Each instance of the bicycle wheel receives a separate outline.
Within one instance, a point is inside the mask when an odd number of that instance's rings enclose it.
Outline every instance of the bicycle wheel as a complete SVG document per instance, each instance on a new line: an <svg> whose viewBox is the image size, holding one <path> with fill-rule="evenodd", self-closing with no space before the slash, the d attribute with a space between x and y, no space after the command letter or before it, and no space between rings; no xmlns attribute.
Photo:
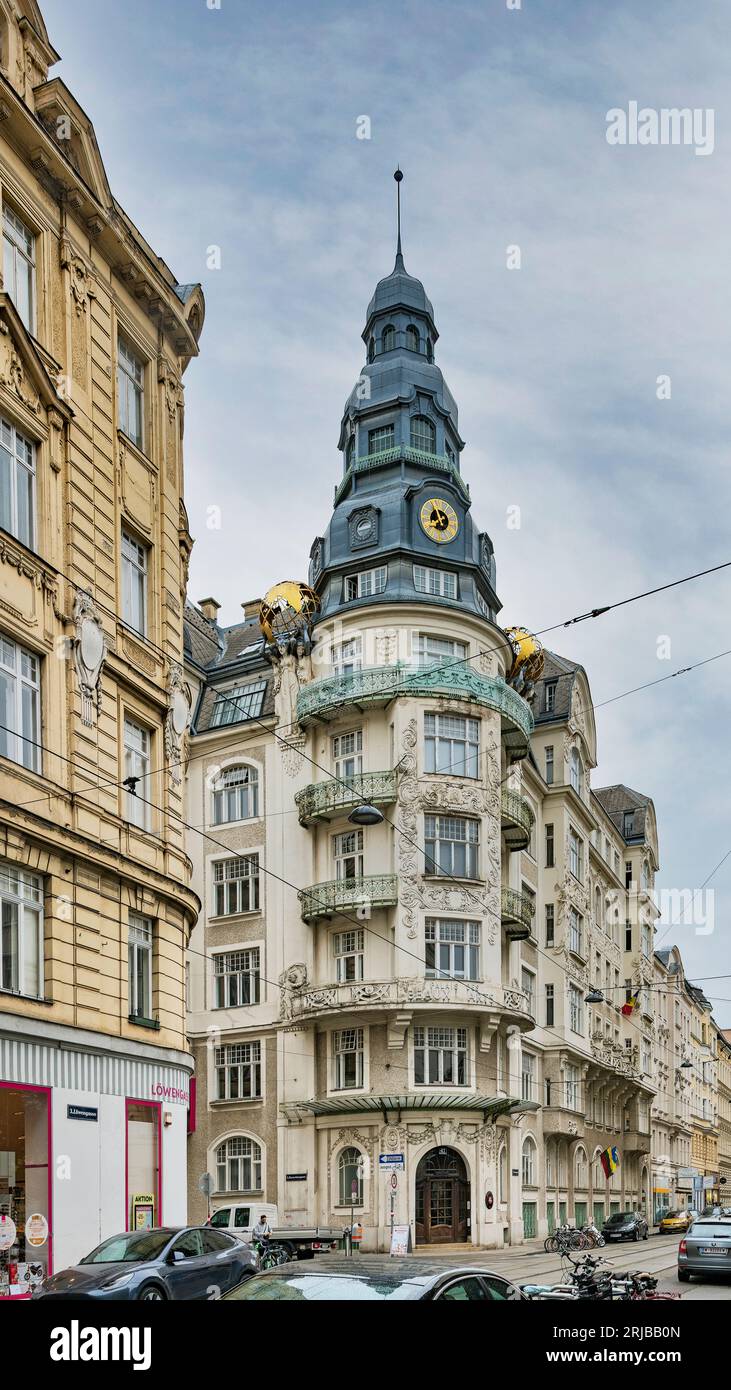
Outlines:
<svg viewBox="0 0 731 1390"><path fill-rule="evenodd" d="M571 1232L569 1239L569 1248L576 1250L581 1250L587 1248L587 1241L582 1231L575 1230Z"/></svg>
<svg viewBox="0 0 731 1390"><path fill-rule="evenodd" d="M558 1249L558 1242L555 1234L547 1237L544 1242L544 1251L547 1253L556 1253Z"/></svg>

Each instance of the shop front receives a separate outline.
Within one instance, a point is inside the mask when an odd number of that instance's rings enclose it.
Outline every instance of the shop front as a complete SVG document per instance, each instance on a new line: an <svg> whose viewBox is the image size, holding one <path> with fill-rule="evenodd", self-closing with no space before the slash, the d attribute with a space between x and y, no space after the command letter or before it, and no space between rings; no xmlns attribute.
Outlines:
<svg viewBox="0 0 731 1390"><path fill-rule="evenodd" d="M0 1021L0 1298L21 1298L50 1273L75 1263L106 1238L125 1230L168 1224L184 1224L187 1218L186 1160L192 1059L187 1054L127 1043L110 1037L101 1050L98 1036L58 1026L42 1040L29 1036L27 1021L4 1015Z"/></svg>

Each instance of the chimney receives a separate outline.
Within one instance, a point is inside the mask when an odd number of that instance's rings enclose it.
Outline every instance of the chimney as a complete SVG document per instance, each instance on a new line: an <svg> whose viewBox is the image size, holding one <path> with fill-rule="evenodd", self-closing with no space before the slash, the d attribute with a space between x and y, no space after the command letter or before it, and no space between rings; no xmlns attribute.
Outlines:
<svg viewBox="0 0 731 1390"><path fill-rule="evenodd" d="M199 601L199 607L205 619L214 626L217 621L217 614L221 605L213 598L209 597Z"/></svg>
<svg viewBox="0 0 731 1390"><path fill-rule="evenodd" d="M241 603L241 607L244 613L244 617L245 621L251 621L258 617L261 604L261 599L252 599Z"/></svg>

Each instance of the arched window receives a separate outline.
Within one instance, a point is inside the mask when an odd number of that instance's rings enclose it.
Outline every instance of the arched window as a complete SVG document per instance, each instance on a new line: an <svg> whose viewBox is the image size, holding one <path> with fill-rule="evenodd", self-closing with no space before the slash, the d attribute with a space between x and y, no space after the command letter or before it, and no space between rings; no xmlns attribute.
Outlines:
<svg viewBox="0 0 731 1390"><path fill-rule="evenodd" d="M558 1149L558 1180L560 1189L565 1189L567 1185L567 1152L565 1143L560 1143Z"/></svg>
<svg viewBox="0 0 731 1390"><path fill-rule="evenodd" d="M498 1200L500 1204L507 1204L508 1183L507 1176L507 1146L503 1145L500 1151L498 1165Z"/></svg>
<svg viewBox="0 0 731 1390"><path fill-rule="evenodd" d="M375 355L375 344L373 336L371 336L368 346L368 362L373 363Z"/></svg>
<svg viewBox="0 0 731 1390"><path fill-rule="evenodd" d="M223 1142L216 1150L217 1190L221 1192L250 1193L262 1191L262 1147L252 1139L244 1136L234 1136Z"/></svg>
<svg viewBox="0 0 731 1390"><path fill-rule="evenodd" d="M436 431L434 425L427 417L416 415L411 418L410 427L410 441L411 447L425 452L434 453L436 444Z"/></svg>
<svg viewBox="0 0 731 1390"><path fill-rule="evenodd" d="M647 860L643 860L641 871L641 889L646 892L649 891L650 883L650 875L649 864Z"/></svg>
<svg viewBox="0 0 731 1390"><path fill-rule="evenodd" d="M431 339L427 339L427 361L432 364L434 359L433 349L433 345Z"/></svg>
<svg viewBox="0 0 731 1390"><path fill-rule="evenodd" d="M406 335L406 348L411 351L418 353L420 348L420 338L418 329L414 324L407 326Z"/></svg>
<svg viewBox="0 0 731 1390"><path fill-rule="evenodd" d="M537 1182L537 1150L535 1142L529 1134L524 1140L522 1150L522 1180L523 1186L535 1186Z"/></svg>
<svg viewBox="0 0 731 1390"><path fill-rule="evenodd" d="M588 1178L588 1162L586 1150L581 1145L577 1147L574 1159L574 1184L576 1188L584 1190L587 1186Z"/></svg>
<svg viewBox="0 0 731 1390"><path fill-rule="evenodd" d="M348 1147L341 1152L338 1163L339 1183L339 1205L363 1205L363 1154L355 1147Z"/></svg>
<svg viewBox="0 0 731 1390"><path fill-rule="evenodd" d="M351 435L347 442L346 451L346 466L350 467L353 461L355 445L355 436Z"/></svg>
<svg viewBox="0 0 731 1390"><path fill-rule="evenodd" d="M593 1170L593 1187L595 1192L603 1189L605 1182L605 1178L601 1160L601 1149L596 1149L594 1154L592 1166Z"/></svg>
<svg viewBox="0 0 731 1390"><path fill-rule="evenodd" d="M553 1144L547 1143L545 1147L545 1183L547 1188L553 1187L555 1180L555 1163L554 1148Z"/></svg>
<svg viewBox="0 0 731 1390"><path fill-rule="evenodd" d="M213 824L218 825L253 818L258 815L258 773L256 769L247 765L228 767L221 773L214 784L213 799Z"/></svg>
<svg viewBox="0 0 731 1390"><path fill-rule="evenodd" d="M582 794L583 778L583 768L581 756L577 747L573 747L571 751L570 762L570 782L573 789L580 795Z"/></svg>
<svg viewBox="0 0 731 1390"><path fill-rule="evenodd" d="M598 885L595 889L595 922L598 927L603 928L604 924L603 897L600 887Z"/></svg>
<svg viewBox="0 0 731 1390"><path fill-rule="evenodd" d="M384 327L382 335L382 351L385 353L394 350L396 340L395 329L393 325L389 324Z"/></svg>

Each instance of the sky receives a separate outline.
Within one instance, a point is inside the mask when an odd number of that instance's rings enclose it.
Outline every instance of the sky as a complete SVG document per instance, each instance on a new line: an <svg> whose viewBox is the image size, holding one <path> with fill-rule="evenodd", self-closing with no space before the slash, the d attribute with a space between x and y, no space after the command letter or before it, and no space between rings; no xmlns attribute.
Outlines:
<svg viewBox="0 0 731 1390"><path fill-rule="evenodd" d="M194 538L190 597L215 596L225 624L240 620L241 606L282 578L306 578L311 541L325 530L342 466L337 444L342 408L363 364L365 310L377 280L392 270L395 234L393 169L401 165L405 261L433 301L439 334L436 358L457 401L474 516L494 541L503 620L536 630L731 559L728 228L731 210L728 80L731 41L726 0L663 0L662 6L554 0L449 0L374 0L360 7L338 0L74 0L40 0L61 75L92 120L115 196L181 282L201 281L208 305L200 355L186 374L186 502ZM731 979L710 979L731 972L730 655L617 701L616 696L726 651L729 641L730 569L550 635L551 648L586 667L597 712L599 760L594 786L623 782L654 799L658 817L662 887L697 891L691 921L659 929L656 945L679 945L689 976L704 984L720 1026L731 1027ZM690 107L713 115L713 141L697 144L608 144L607 111Z"/></svg>

